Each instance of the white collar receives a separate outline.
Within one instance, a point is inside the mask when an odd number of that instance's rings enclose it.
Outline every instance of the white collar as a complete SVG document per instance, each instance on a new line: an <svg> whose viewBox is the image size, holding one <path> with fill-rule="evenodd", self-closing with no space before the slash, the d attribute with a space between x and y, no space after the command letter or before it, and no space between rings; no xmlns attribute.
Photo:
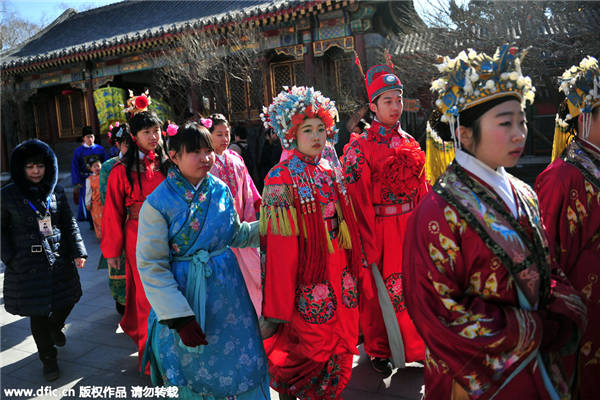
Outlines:
<svg viewBox="0 0 600 400"><path fill-rule="evenodd" d="M205 178L202 178L198 183L197 185L191 185L193 186L195 191L197 191Z"/></svg>
<svg viewBox="0 0 600 400"><path fill-rule="evenodd" d="M498 194L508 207L515 218L518 218L517 212L517 208L512 188L505 170L502 166L495 170L494 170L475 157L461 150L456 150L455 157L456 161L464 168L492 187L494 191Z"/></svg>
<svg viewBox="0 0 600 400"><path fill-rule="evenodd" d="M225 152L224 152L220 155L215 153L215 154L219 160L223 163L224 163L225 156Z"/></svg>
<svg viewBox="0 0 600 400"><path fill-rule="evenodd" d="M138 150L138 156L140 160L143 160L146 155L145 153L144 153L140 150Z"/></svg>
<svg viewBox="0 0 600 400"><path fill-rule="evenodd" d="M94 145L93 144L91 145L87 145L86 143L82 143L82 146L88 148L93 148Z"/></svg>
<svg viewBox="0 0 600 400"><path fill-rule="evenodd" d="M118 155L119 159L122 159L124 155L124 154L120 151Z"/></svg>

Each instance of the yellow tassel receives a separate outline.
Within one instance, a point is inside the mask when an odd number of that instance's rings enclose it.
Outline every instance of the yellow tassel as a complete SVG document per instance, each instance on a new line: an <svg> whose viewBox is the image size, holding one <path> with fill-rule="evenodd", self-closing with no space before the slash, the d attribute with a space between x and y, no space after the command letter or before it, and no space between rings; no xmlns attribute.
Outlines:
<svg viewBox="0 0 600 400"><path fill-rule="evenodd" d="M259 234L263 236L267 234L268 220L268 216L266 208L263 204L260 208L259 230Z"/></svg>
<svg viewBox="0 0 600 400"><path fill-rule="evenodd" d="M428 130L427 132L426 147L426 157L425 170L427 179L431 185L435 184L440 175L446 170L447 166L451 163L454 158L455 152L453 143L444 141L432 131Z"/></svg>
<svg viewBox="0 0 600 400"><path fill-rule="evenodd" d="M346 221L342 219L339 223L339 227L338 244L339 244L341 248L348 249L352 249L352 244L348 226L347 225Z"/></svg>
<svg viewBox="0 0 600 400"><path fill-rule="evenodd" d="M556 159L559 158L562 153L568 145L572 139L572 135L565 131L559 126L558 122L556 122L555 127L553 143L552 154L551 160L552 162Z"/></svg>
<svg viewBox="0 0 600 400"><path fill-rule="evenodd" d="M323 226L325 231L325 235L326 237L328 250L330 254L334 252L333 246L331 240L331 236L330 238L329 232L327 228L327 225L324 220L323 222Z"/></svg>
<svg viewBox="0 0 600 400"><path fill-rule="evenodd" d="M339 226L338 231L338 243L341 248L348 249L352 249L352 244L348 226L344 218L339 202L336 202L335 206L336 208L337 217Z"/></svg>
<svg viewBox="0 0 600 400"><path fill-rule="evenodd" d="M278 224L276 211L274 206L270 206L269 208L269 212L271 225L271 233L276 235L279 234L279 229Z"/></svg>
<svg viewBox="0 0 600 400"><path fill-rule="evenodd" d="M305 220L304 215L301 215L301 222L304 233L304 239L307 239L307 233Z"/></svg>
<svg viewBox="0 0 600 400"><path fill-rule="evenodd" d="M299 235L299 231L297 217L297 213L295 207L291 206L289 208L290 215L291 214L294 226L293 225L294 230L294 234L297 236Z"/></svg>
<svg viewBox="0 0 600 400"><path fill-rule="evenodd" d="M281 207L277 207L277 212L279 221L280 231L281 236L291 236L291 229L289 221L287 214L287 210Z"/></svg>

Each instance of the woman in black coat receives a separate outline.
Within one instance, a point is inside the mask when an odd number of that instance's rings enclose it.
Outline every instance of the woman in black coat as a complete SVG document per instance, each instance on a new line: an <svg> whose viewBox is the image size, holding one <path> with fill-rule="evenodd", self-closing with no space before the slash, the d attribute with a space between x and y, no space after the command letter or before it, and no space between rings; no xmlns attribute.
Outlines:
<svg viewBox="0 0 600 400"><path fill-rule="evenodd" d="M76 267L83 268L87 254L78 226L71 212L62 187L57 186L58 168L56 156L50 147L43 142L34 139L23 142L13 150L11 157L11 183L0 189L1 205L1 258L6 267L4 279L4 296L5 308L9 313L30 317L31 329L43 367L44 377L48 380L56 380L59 374L56 358L57 352L54 345L63 346L66 339L62 331L66 318L82 294L79 277Z"/></svg>

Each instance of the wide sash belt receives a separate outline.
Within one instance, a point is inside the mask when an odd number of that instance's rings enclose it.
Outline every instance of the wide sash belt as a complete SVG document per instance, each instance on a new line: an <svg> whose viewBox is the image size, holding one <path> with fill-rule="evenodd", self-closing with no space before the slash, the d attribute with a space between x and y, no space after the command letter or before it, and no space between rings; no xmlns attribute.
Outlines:
<svg viewBox="0 0 600 400"><path fill-rule="evenodd" d="M376 216L384 217L401 215L409 212L415 207L415 203L412 201L400 204L375 204L374 208Z"/></svg>

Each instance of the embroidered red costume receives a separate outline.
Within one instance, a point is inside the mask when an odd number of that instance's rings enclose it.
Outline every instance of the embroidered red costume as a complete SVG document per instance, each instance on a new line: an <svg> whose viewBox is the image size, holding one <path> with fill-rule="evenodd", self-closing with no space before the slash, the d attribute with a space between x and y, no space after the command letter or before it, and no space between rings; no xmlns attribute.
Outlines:
<svg viewBox="0 0 600 400"><path fill-rule="evenodd" d="M576 138L567 148L563 155L546 168L537 178L535 187L540 200L540 208L547 231L552 254L575 288L579 290L587 301L588 313L588 327L582 339L579 357L579 365L581 376L581 399L597 398L595 383L600 376L600 292L600 150ZM574 360L570 360L571 368Z"/></svg>
<svg viewBox="0 0 600 400"><path fill-rule="evenodd" d="M399 130L399 124L391 128L374 120L370 128L361 135L352 140L344 149L344 171L349 193L352 199L358 222L365 257L368 264L376 263L383 278L392 301L404 343L406 362L423 360L425 347L406 310L401 280L403 255L402 251L407 221L411 211L428 190L423 170L425 157L418 144L408 133ZM375 357L390 358L391 354L375 285L370 269L362 268L360 274L360 325L364 338L364 347L367 354Z"/></svg>
<svg viewBox="0 0 600 400"><path fill-rule="evenodd" d="M142 188L139 187L138 174L135 170L131 172L131 178L134 183L133 188L127 179L125 166L119 162L114 166L109 176L102 221L102 232L110 232L103 236L101 246L102 253L107 259L120 257L125 248L126 262L126 301L125 312L120 324L124 332L130 336L137 345L139 350L138 356L140 364L142 359L147 337L148 316L150 311L150 307L140 280L136 259L136 248L138 229L138 219L139 211L145 199L165 178L163 174L156 170L151 174L143 172L141 176Z"/></svg>
<svg viewBox="0 0 600 400"><path fill-rule="evenodd" d="M585 306L560 269L551 262L535 194L529 186L509 176L517 207L517 219L494 190L455 162L444 173L410 218L404 250L405 288L408 309L427 346L425 372L425 399L461 398L480 399L550 399L551 392L563 399L569 398L568 378L561 374L559 352L575 352L581 330L585 325Z"/></svg>
<svg viewBox="0 0 600 400"><path fill-rule="evenodd" d="M277 391L305 399L339 398L350 378L358 334L358 298L356 273L360 265L360 247L357 228L349 198L345 194L345 189L326 159L315 160L294 150L292 157L274 166L266 178L261 209L261 240L266 248L266 260L264 282L263 316L268 320L282 322L274 336L264 341L271 377L271 384Z"/></svg>

